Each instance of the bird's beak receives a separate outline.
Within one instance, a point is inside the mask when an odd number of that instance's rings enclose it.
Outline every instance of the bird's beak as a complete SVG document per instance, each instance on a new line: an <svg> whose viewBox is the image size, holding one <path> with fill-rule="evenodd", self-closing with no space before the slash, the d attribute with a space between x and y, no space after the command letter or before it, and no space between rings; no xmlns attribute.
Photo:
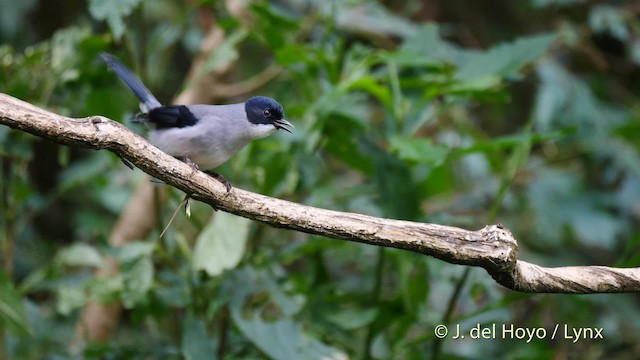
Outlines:
<svg viewBox="0 0 640 360"><path fill-rule="evenodd" d="M291 133L294 128L294 127L291 123L284 119L279 119L281 120L275 120L273 123L277 130L281 129Z"/></svg>

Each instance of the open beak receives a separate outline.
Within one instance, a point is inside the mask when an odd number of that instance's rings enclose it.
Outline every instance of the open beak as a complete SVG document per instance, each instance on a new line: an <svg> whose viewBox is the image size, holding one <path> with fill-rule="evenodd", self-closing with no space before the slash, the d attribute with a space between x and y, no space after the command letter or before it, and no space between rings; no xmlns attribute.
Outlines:
<svg viewBox="0 0 640 360"><path fill-rule="evenodd" d="M291 133L294 128L294 127L291 123L284 119L279 119L281 120L275 120L273 123L274 126L279 130L281 129Z"/></svg>

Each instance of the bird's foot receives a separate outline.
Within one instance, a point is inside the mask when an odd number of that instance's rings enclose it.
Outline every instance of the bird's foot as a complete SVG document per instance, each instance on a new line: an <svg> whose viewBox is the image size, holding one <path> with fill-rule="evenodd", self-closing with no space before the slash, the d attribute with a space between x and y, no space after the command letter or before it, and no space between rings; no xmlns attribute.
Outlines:
<svg viewBox="0 0 640 360"><path fill-rule="evenodd" d="M232 185L221 175L215 172L211 171L205 171L205 173L206 173L223 184L225 187L228 194L231 191L232 187Z"/></svg>
<svg viewBox="0 0 640 360"><path fill-rule="evenodd" d="M148 122L149 118L148 114L146 113L139 113L135 115L132 121L135 123L144 123Z"/></svg>
<svg viewBox="0 0 640 360"><path fill-rule="evenodd" d="M220 182L225 186L227 194L231 191L232 187L230 183L221 175L215 172L211 171L204 171L204 172ZM190 159L186 157L178 157L178 159L184 162L188 165L192 167L193 173L194 173L199 170L199 168L197 164Z"/></svg>
<svg viewBox="0 0 640 360"><path fill-rule="evenodd" d="M186 157L177 157L177 159L181 160L192 168L192 175L196 173L195 172L199 170L199 168L197 164L190 159Z"/></svg>

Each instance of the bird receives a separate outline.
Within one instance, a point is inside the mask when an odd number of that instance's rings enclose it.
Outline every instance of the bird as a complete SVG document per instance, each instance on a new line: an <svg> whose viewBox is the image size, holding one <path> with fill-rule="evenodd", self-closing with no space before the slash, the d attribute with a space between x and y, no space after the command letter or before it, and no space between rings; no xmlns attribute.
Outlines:
<svg viewBox="0 0 640 360"><path fill-rule="evenodd" d="M213 171L254 140L266 137L279 130L283 130L292 133L294 126L286 120L283 107L275 100L269 97L261 96L250 97L246 102L221 105L162 105L132 71L111 54L104 52L99 55L102 60L139 99L141 112L136 119L149 127L148 139L156 147L190 165L195 169L201 169L222 183L228 192L233 188L223 176Z"/></svg>

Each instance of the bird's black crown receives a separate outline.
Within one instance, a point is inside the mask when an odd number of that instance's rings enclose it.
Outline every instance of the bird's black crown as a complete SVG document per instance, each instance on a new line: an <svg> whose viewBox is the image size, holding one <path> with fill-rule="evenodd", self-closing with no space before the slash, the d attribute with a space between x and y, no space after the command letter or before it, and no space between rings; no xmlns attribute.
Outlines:
<svg viewBox="0 0 640 360"><path fill-rule="evenodd" d="M275 121L284 119L284 109L278 102L271 98L262 96L257 96L249 99L245 104L245 110L249 121L254 124L274 124Z"/></svg>

